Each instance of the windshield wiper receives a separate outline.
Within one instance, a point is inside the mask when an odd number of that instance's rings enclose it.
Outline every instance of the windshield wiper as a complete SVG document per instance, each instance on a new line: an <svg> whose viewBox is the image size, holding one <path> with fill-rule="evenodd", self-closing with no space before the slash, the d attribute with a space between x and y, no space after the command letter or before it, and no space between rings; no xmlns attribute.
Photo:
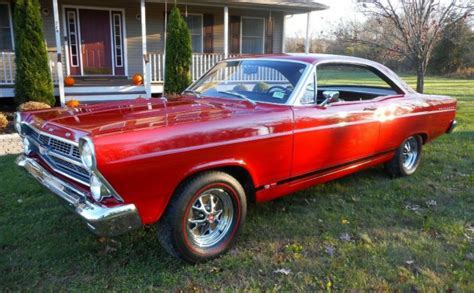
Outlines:
<svg viewBox="0 0 474 293"><path fill-rule="evenodd" d="M219 93L230 95L237 97L238 97L245 100L249 102L253 105L255 106L256 104L257 103L246 96L242 94L232 91L216 91Z"/></svg>
<svg viewBox="0 0 474 293"><path fill-rule="evenodd" d="M194 95L198 98L202 97L201 96L201 93L195 90L184 90L183 93L190 93Z"/></svg>

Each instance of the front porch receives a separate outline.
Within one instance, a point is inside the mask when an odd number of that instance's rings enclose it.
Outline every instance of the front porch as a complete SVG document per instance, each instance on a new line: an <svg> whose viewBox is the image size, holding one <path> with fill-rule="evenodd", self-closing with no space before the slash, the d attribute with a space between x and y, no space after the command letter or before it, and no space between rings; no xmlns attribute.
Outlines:
<svg viewBox="0 0 474 293"><path fill-rule="evenodd" d="M64 86L64 90L65 100L76 99L82 101L117 100L132 99L141 96L146 97L146 90L144 85L136 86L128 76L75 76L75 85L71 87ZM15 70L16 68L14 61L15 57L15 52L0 52L0 98L14 97ZM155 96L163 94L164 73L164 53L148 53L149 66L150 70L150 94ZM192 58L191 74L193 82L218 62L226 58L223 54L201 54L193 53ZM49 53L49 63L53 82L55 86L55 95L59 96L58 76L55 62L56 52L53 51ZM234 57L234 54L229 57Z"/></svg>
<svg viewBox="0 0 474 293"><path fill-rule="evenodd" d="M173 5L161 0L144 0L136 1L112 0L100 3L101 7L97 7L94 3L83 5L89 1L69 0L40 0L44 23L45 39L49 52L50 66L57 96L62 104L67 100L76 99L81 101L118 100L161 95L163 91L163 82L165 78L166 32L168 14ZM191 72L192 80L196 80L218 62L226 58L243 54L282 53L285 45L285 20L287 15L301 13L324 9L325 7L315 2L299 0L290 3L286 1L265 1L243 2L238 0L216 1L201 1L191 3L176 1L191 31L193 52ZM13 87L15 80L14 48L12 43L12 51L0 53L0 97L13 97ZM133 85L131 78L136 72L144 76L144 83L140 86ZM76 83L73 87L65 87L63 78L69 75L75 77Z"/></svg>

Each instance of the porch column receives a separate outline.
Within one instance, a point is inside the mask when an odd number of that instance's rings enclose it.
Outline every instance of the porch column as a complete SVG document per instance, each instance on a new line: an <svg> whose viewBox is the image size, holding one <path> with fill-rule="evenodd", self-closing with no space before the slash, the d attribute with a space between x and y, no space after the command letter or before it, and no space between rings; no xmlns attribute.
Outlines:
<svg viewBox="0 0 474 293"><path fill-rule="evenodd" d="M286 23L287 15L283 15L282 32L282 53L286 53L286 48L285 50L286 44L286 36L285 38L286 32Z"/></svg>
<svg viewBox="0 0 474 293"><path fill-rule="evenodd" d="M60 28L59 14L58 9L58 4L57 0L53 0L53 12L55 32L55 38L57 54L56 66L58 81L59 95L61 107L65 105L64 82L62 59L61 39Z"/></svg>
<svg viewBox="0 0 474 293"><path fill-rule="evenodd" d="M228 10L228 6L225 6L224 9L224 58L228 58L229 52L229 40L228 42L229 36L228 38L229 30L229 19Z"/></svg>
<svg viewBox="0 0 474 293"><path fill-rule="evenodd" d="M305 53L308 54L310 49L310 14L312 13L308 12L307 15L306 31L305 46Z"/></svg>
<svg viewBox="0 0 474 293"><path fill-rule="evenodd" d="M144 83L146 94L146 98L151 98L151 68L147 51L147 45L146 22L146 17L145 0L141 0L140 3L140 9L141 7L140 14L141 23L142 43L143 68L143 73Z"/></svg>

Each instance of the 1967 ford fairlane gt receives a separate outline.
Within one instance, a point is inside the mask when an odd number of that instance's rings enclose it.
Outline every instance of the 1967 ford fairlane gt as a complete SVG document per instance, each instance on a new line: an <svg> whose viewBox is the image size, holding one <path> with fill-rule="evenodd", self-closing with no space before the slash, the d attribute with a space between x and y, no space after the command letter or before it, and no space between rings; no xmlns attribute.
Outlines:
<svg viewBox="0 0 474 293"><path fill-rule="evenodd" d="M157 224L159 242L170 254L192 263L205 261L217 257L229 249L244 222L248 202L263 202L379 164L385 164L386 171L393 177L412 175L420 164L422 145L455 128L456 101L449 97L418 94L409 87L389 69L377 63L357 58L328 55L283 55L244 56L219 63L182 93L177 100L139 98L133 101L86 105L75 108L57 108L16 114L16 128L23 138L24 152L16 162L70 207L99 236L115 236L148 224Z"/></svg>

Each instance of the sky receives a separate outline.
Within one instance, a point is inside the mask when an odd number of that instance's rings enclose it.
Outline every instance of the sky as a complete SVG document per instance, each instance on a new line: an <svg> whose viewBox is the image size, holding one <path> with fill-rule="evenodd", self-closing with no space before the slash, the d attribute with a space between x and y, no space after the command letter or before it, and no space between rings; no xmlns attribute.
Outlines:
<svg viewBox="0 0 474 293"><path fill-rule="evenodd" d="M311 13L311 18L310 33L320 35L320 34L328 33L328 31L342 21L355 20L363 20L364 16L360 13L357 13L358 9L356 4L356 0L317 0L315 1L331 7L329 9L321 11L316 11ZM286 26L286 36L293 36L297 34L304 37L306 33L306 14L301 14L299 15L288 16Z"/></svg>
<svg viewBox="0 0 474 293"><path fill-rule="evenodd" d="M330 7L329 9L321 11L316 11L311 13L311 17L310 34L321 36L322 35L331 35L331 29L337 26L340 22L359 21L363 21L367 18L360 12L361 4L357 4L358 0L312 0ZM286 36L291 37L297 35L304 37L306 34L306 14L301 14L299 15L288 16L286 26ZM440 3L446 3L451 0L441 0ZM463 0L460 2L466 4L469 0ZM474 30L474 22L473 20L472 25Z"/></svg>

